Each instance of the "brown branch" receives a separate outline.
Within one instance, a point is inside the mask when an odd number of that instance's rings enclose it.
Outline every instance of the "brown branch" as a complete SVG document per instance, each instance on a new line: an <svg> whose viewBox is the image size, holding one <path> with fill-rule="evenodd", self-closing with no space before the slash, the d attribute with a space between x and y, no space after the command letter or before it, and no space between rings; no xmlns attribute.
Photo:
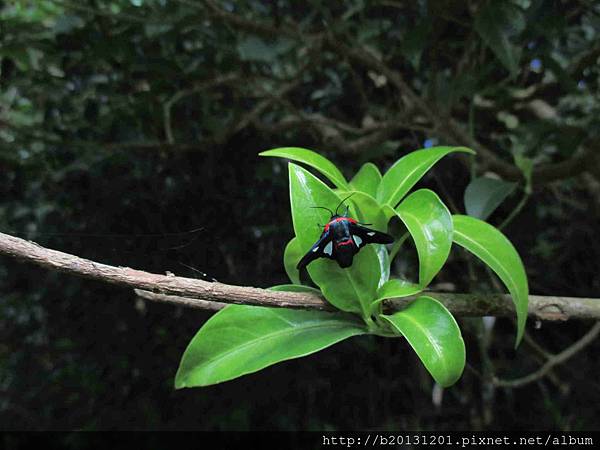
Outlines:
<svg viewBox="0 0 600 450"><path fill-rule="evenodd" d="M161 294L138 289L134 289L135 294L142 299L160 303L176 304L182 306L201 309L217 311L227 306L227 303L190 298Z"/></svg>
<svg viewBox="0 0 600 450"><path fill-rule="evenodd" d="M553 356L538 370L526 376L511 380L504 380L494 377L493 380L494 385L500 387L521 387L530 383L538 380L547 375L551 369L555 366L563 363L594 341L600 334L600 322L597 322L585 335L572 345L561 352Z"/></svg>
<svg viewBox="0 0 600 450"><path fill-rule="evenodd" d="M33 242L0 233L0 253L12 257L33 263L46 268L149 292L137 293L144 298L182 306L216 310L224 304L240 304L275 307L328 310L334 309L321 297L310 293L295 293L229 285L168 275L153 274L125 267L115 267L81 258L73 255L45 248ZM529 300L529 314L543 320L561 320L591 318L600 319L600 299L530 296ZM446 305L450 311L459 316L514 316L514 307L508 295L486 295L435 293L436 298ZM395 309L403 308L412 298L387 301L388 308Z"/></svg>
<svg viewBox="0 0 600 450"><path fill-rule="evenodd" d="M279 307L325 309L330 308L321 297L316 295L287 292L279 292L250 287L243 287L173 276L154 274L125 267L115 267L92 261L58 251L47 249L33 242L0 233L0 254L6 255L31 262L43 267L87 278L95 279L110 283L159 293L219 302Z"/></svg>
<svg viewBox="0 0 600 450"><path fill-rule="evenodd" d="M260 21L250 20L220 8L218 4L212 0L203 0L202 2L213 17L224 21L242 30L249 32L267 36L267 37L280 36L284 36L296 39L301 39L305 37L300 31L298 27L292 24L287 23L282 26L277 27L269 24L261 23ZM190 2L185 3L190 4Z"/></svg>
<svg viewBox="0 0 600 450"><path fill-rule="evenodd" d="M406 103L420 111L432 124L435 132L452 144L463 145L474 149L484 161L483 170L492 170L508 180L522 180L522 174L517 167L501 158L490 148L468 133L457 121L440 113L415 91L403 77L400 71L394 69L369 51L354 43L346 44L331 33L304 33L296 23L288 23L279 27L258 21L254 21L222 9L214 0L203 0L207 12L214 18L230 24L240 30L269 37L280 35L305 42L308 47L320 44L347 60L357 63L384 75L398 91ZM549 164L534 168L532 176L534 184L542 184L575 176L587 171L597 160L597 152L587 149L580 154L562 162ZM378 132L353 147L352 152L356 153L389 138L387 133ZM338 145L334 147L348 149L347 145ZM592 56L598 51L595 47Z"/></svg>
<svg viewBox="0 0 600 450"><path fill-rule="evenodd" d="M205 90L210 89L234 82L239 80L239 74L231 73L218 76L212 79L196 83L193 87L178 91L169 98L163 105L163 113L164 131L167 142L170 144L174 144L174 138L171 120L171 112L174 105L185 98L199 93Z"/></svg>

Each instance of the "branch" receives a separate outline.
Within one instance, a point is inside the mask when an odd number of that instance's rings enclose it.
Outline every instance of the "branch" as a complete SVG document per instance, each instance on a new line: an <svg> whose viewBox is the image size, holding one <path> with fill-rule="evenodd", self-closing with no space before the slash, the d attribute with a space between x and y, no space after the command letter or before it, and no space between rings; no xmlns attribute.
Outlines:
<svg viewBox="0 0 600 450"><path fill-rule="evenodd" d="M373 70L385 76L401 95L404 101L419 110L431 123L436 133L453 144L464 145L474 149L483 160L482 170L492 170L508 180L522 180L522 172L511 163L500 158L493 150L471 135L454 119L437 112L435 105L431 105L410 86L400 71L390 66L368 50L355 43L344 43L330 32L306 34L296 23L290 23L277 27L268 23L248 19L235 13L224 10L214 0L205 0L201 3L206 7L209 16L227 23L240 30L268 37L283 35L289 38L305 42L309 47L321 44L345 59ZM586 149L580 154L558 163L548 164L534 168L532 176L534 184L542 184L573 177L589 170L597 161L597 152ZM390 137L387 133L378 132L351 147L351 153L357 153ZM584 59L592 58L600 51L596 45ZM187 4L194 4L188 0L178 0ZM200 4L193 5L202 8ZM345 144L342 148L348 148Z"/></svg>
<svg viewBox="0 0 600 450"><path fill-rule="evenodd" d="M251 287L244 287L168 275L153 274L125 267L115 267L92 261L58 251L45 248L33 242L0 233L0 253L12 257L54 270L149 292L136 292L143 298L182 306L206 309L219 309L225 304L241 304L272 307L283 307L305 309L334 310L322 297L314 294L274 291ZM529 314L541 320L559 320L593 318L600 319L600 299L530 296ZM459 316L514 316L514 307L509 296L497 294L492 295L434 293L437 297L450 311ZM400 309L413 299L405 298L386 302L389 309Z"/></svg>
<svg viewBox="0 0 600 450"><path fill-rule="evenodd" d="M243 287L173 276L154 274L125 267L115 267L81 258L65 253L45 248L33 242L0 233L0 253L33 263L43 267L87 278L95 279L109 283L165 294L187 297L209 301L278 307L327 309L331 307L320 297L316 295L287 292L279 292L250 287ZM182 304L180 300L176 303Z"/></svg>
<svg viewBox="0 0 600 450"><path fill-rule="evenodd" d="M231 83L239 80L239 74L231 73L218 76L212 79L203 81L195 84L193 87L181 90L172 95L163 105L163 114L164 130L167 142L172 145L174 141L171 119L171 110L176 103L189 96L200 93L205 90L212 89L221 85Z"/></svg>
<svg viewBox="0 0 600 450"><path fill-rule="evenodd" d="M286 23L278 27L255 20L247 19L223 9L213 0L203 0L202 3L207 7L207 11L214 17L224 21L244 31L264 35L268 37L279 36L283 35L290 38L301 39L305 37L295 24ZM191 5L191 2L185 1L186 4ZM202 7L198 3L196 6Z"/></svg>
<svg viewBox="0 0 600 450"><path fill-rule="evenodd" d="M600 322L597 322L585 335L572 345L556 355L552 355L546 363L538 370L526 376L511 380L504 380L494 377L493 382L495 386L504 387L520 387L542 378L555 366L563 363L594 341L600 333Z"/></svg>

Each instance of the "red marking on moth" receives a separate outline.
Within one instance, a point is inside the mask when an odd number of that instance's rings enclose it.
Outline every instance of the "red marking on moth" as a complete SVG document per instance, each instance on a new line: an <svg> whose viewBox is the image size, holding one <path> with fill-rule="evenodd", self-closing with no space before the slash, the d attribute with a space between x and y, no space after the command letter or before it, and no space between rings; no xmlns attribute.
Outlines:
<svg viewBox="0 0 600 450"><path fill-rule="evenodd" d="M357 223L357 220L351 218L345 217L339 217L335 219L326 224L324 228L324 231L327 232L331 224L335 222L340 222L347 221L351 223Z"/></svg>
<svg viewBox="0 0 600 450"><path fill-rule="evenodd" d="M342 246L349 245L353 244L353 243L352 239L347 239L347 240L336 243L336 246Z"/></svg>

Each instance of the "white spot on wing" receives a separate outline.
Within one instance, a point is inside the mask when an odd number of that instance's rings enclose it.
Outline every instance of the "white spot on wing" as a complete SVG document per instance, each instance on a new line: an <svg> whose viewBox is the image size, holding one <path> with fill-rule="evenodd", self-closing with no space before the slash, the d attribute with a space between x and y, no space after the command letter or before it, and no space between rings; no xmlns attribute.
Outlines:
<svg viewBox="0 0 600 450"><path fill-rule="evenodd" d="M357 246L360 247L360 246L363 241L359 236L355 235L352 236Z"/></svg>
<svg viewBox="0 0 600 450"><path fill-rule="evenodd" d="M333 245L331 240L325 247L323 251L326 254L330 256L332 255L332 249Z"/></svg>
<svg viewBox="0 0 600 450"><path fill-rule="evenodd" d="M313 252L317 252L319 249L319 247L317 246L313 248L312 251Z"/></svg>
<svg viewBox="0 0 600 450"><path fill-rule="evenodd" d="M367 234L370 236L374 236L375 234L375 232L368 232Z"/></svg>

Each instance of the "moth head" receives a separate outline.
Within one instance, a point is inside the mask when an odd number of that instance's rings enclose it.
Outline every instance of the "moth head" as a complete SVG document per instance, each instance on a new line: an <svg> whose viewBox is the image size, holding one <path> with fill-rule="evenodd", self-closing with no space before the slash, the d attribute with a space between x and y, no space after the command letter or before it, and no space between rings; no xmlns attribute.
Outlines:
<svg viewBox="0 0 600 450"><path fill-rule="evenodd" d="M348 217L349 210L349 206L347 204L346 206L346 210L343 215L338 214L339 208L343 205L345 201L349 199L355 193L351 193L351 194L342 200L337 206L334 213L330 208L319 206L313 206L310 208L317 209L322 209L327 210L330 214L330 220L339 217Z"/></svg>

